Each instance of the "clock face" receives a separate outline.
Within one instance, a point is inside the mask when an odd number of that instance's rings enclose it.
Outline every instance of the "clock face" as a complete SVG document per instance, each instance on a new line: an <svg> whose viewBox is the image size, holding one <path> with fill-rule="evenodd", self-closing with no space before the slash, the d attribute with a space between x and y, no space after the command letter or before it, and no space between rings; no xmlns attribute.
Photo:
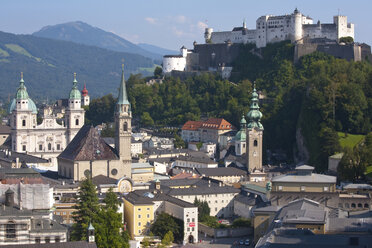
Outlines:
<svg viewBox="0 0 372 248"><path fill-rule="evenodd" d="M123 179L125 180L122 180L119 184L119 192L123 193L127 193L131 191L132 187L131 183L130 182L130 181Z"/></svg>

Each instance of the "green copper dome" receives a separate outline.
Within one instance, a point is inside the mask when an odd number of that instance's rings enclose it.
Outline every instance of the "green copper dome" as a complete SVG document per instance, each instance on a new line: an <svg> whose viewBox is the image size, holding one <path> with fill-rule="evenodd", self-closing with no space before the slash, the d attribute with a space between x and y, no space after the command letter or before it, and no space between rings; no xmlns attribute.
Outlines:
<svg viewBox="0 0 372 248"><path fill-rule="evenodd" d="M8 110L9 114L10 112L11 114L16 107L17 100L28 100L28 110L29 110L33 111L31 112L37 114L37 108L35 104L28 94L27 89L25 86L23 78L23 73L21 73L21 77L20 84L18 88L14 99L12 100Z"/></svg>
<svg viewBox="0 0 372 248"><path fill-rule="evenodd" d="M242 115L242 118L240 122L240 129L235 136L235 140L238 141L246 141L246 121L244 117L244 115Z"/></svg>
<svg viewBox="0 0 372 248"><path fill-rule="evenodd" d="M81 94L77 87L77 83L78 83L76 79L76 73L74 73L73 87L72 88L70 92L69 99L81 99Z"/></svg>
<svg viewBox="0 0 372 248"><path fill-rule="evenodd" d="M254 89L253 89L250 110L247 115L249 122L247 126L250 129L255 128L262 129L263 131L263 127L260 121L262 117L262 113L259 111L258 96L255 86L254 85Z"/></svg>

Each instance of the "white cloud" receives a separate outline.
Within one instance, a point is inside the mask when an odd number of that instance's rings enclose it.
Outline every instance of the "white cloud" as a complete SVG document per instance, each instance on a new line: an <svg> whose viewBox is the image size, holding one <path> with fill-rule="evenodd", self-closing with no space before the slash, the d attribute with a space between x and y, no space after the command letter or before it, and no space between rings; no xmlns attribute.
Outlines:
<svg viewBox="0 0 372 248"><path fill-rule="evenodd" d="M146 17L145 20L146 21L151 24L156 24L158 20L155 18L150 17Z"/></svg>
<svg viewBox="0 0 372 248"><path fill-rule="evenodd" d="M179 15L175 17L176 22L182 24L186 22L186 17L182 15Z"/></svg>
<svg viewBox="0 0 372 248"><path fill-rule="evenodd" d="M208 25L205 23L201 21L198 21L197 26L200 30L204 31L206 27L207 29Z"/></svg>

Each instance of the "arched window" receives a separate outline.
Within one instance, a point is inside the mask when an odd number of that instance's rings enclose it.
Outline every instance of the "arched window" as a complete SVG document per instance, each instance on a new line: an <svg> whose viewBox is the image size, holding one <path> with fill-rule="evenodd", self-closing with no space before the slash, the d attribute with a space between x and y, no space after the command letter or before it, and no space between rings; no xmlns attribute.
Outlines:
<svg viewBox="0 0 372 248"><path fill-rule="evenodd" d="M16 237L16 224L14 222L10 221L6 224L6 238L9 239L15 239Z"/></svg>
<svg viewBox="0 0 372 248"><path fill-rule="evenodd" d="M25 127L26 125L26 120L22 120L22 126Z"/></svg>
<svg viewBox="0 0 372 248"><path fill-rule="evenodd" d="M258 145L258 141L256 140L254 140L253 144L256 148Z"/></svg>
<svg viewBox="0 0 372 248"><path fill-rule="evenodd" d="M362 203L358 203L358 208L362 208L363 207Z"/></svg>
<svg viewBox="0 0 372 248"><path fill-rule="evenodd" d="M351 208L356 208L356 204L354 203L352 203L351 206Z"/></svg>
<svg viewBox="0 0 372 248"><path fill-rule="evenodd" d="M123 129L124 131L128 131L128 123L126 122L124 122Z"/></svg>
<svg viewBox="0 0 372 248"><path fill-rule="evenodd" d="M51 143L48 143L48 150L52 150L52 146Z"/></svg>
<svg viewBox="0 0 372 248"><path fill-rule="evenodd" d="M349 206L350 208L349 203L345 203L345 208L349 208Z"/></svg>
<svg viewBox="0 0 372 248"><path fill-rule="evenodd" d="M79 119L76 119L75 121L75 125L79 125Z"/></svg>
<svg viewBox="0 0 372 248"><path fill-rule="evenodd" d="M369 208L369 206L366 202L364 205L364 208Z"/></svg>
<svg viewBox="0 0 372 248"><path fill-rule="evenodd" d="M43 147L42 148L42 144L39 145L39 150L42 151Z"/></svg>

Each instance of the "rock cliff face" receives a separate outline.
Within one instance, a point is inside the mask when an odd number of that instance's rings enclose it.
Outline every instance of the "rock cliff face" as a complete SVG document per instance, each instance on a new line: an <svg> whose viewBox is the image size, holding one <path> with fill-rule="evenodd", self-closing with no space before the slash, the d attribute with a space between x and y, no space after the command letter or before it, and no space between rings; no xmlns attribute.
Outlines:
<svg viewBox="0 0 372 248"><path fill-rule="evenodd" d="M309 152L305 144L304 138L302 134L302 129L299 127L297 127L296 132L296 146L294 150L295 150L293 154L294 154L294 160L296 164L301 162L305 162L305 163L309 160L310 154L309 156Z"/></svg>

